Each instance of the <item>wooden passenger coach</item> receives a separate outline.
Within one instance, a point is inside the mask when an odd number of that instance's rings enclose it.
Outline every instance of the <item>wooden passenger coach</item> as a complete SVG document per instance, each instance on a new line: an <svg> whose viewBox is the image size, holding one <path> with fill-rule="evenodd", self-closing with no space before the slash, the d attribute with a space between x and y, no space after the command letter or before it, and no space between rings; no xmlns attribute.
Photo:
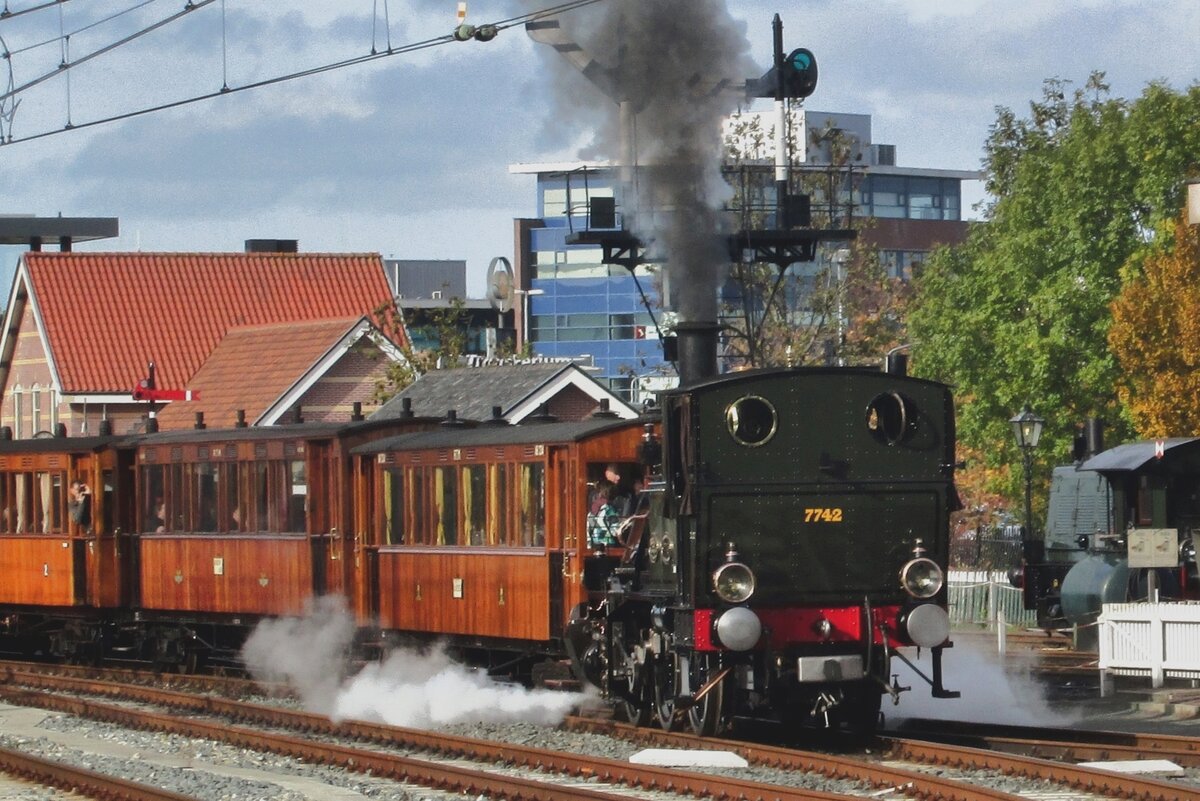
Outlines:
<svg viewBox="0 0 1200 801"><path fill-rule="evenodd" d="M546 643L561 638L568 613L586 596L582 580L590 483L602 476L606 464L617 461L632 475L644 427L638 422L595 419L579 422L530 422L516 426L486 424L474 429L450 426L391 438L356 448L365 501L370 487L371 536L363 548L370 588L357 610L364 624L376 620L383 629L430 635L454 634L482 643Z"/></svg>
<svg viewBox="0 0 1200 801"><path fill-rule="evenodd" d="M127 529L121 526L120 500L125 494L122 485L127 478L128 453L112 447L113 437L50 438L0 441L0 577L0 603L20 607L61 607L84 610L124 606L130 602L127 580L132 554ZM73 480L83 480L92 490L88 526L73 523L68 512L68 488Z"/></svg>
<svg viewBox="0 0 1200 801"><path fill-rule="evenodd" d="M140 542L140 608L145 612L180 612L243 616L300 614L311 598L327 594L344 595L354 580L352 558L355 520L347 449L372 435L434 425L433 421L409 419L357 425L305 424L253 428L170 432L146 436L137 446L137 475L140 503L136 516Z"/></svg>

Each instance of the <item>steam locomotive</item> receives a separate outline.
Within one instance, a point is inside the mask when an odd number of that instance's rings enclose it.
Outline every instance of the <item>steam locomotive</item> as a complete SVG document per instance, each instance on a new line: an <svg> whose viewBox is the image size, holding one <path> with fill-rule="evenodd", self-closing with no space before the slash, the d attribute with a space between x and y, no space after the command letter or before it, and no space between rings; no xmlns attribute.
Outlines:
<svg viewBox="0 0 1200 801"><path fill-rule="evenodd" d="M602 413L573 423L536 415L524 424L406 416L391 420L160 432L135 435L0 441L0 631L8 645L79 661L132 657L183 670L235 656L250 626L263 618L300 614L313 596L342 596L362 627L362 642L378 647L403 639L446 640L465 658L531 683L573 675L596 686L634 721L713 733L743 714L868 729L877 724L882 697L906 690L887 680L905 645L932 649L932 694L953 697L942 685L941 658L949 633L945 586L949 513L955 508L953 408L946 386L907 376L903 369L796 368L713 375L715 333L703 331L680 351L685 383L662 396L661 417L622 422ZM615 546L592 548L586 531L591 489L609 468L647 483ZM93 487L87 518L77 521L67 497L75 479Z"/></svg>
<svg viewBox="0 0 1200 801"><path fill-rule="evenodd" d="M574 610L567 645L582 673L620 703L631 721L669 727L682 720L697 733L712 734L740 715L869 729L876 726L883 694L898 695L901 688L889 684L890 662L901 646L929 647L933 654L932 693L937 697L956 697L942 686L941 656L950 632L945 602L948 515L958 504L953 485L954 427L951 400L946 387L905 376L902 368L884 372L839 367L750 371L702 378L662 397L662 476L652 487L646 514L633 520L626 548L610 569L591 577L589 603Z"/></svg>

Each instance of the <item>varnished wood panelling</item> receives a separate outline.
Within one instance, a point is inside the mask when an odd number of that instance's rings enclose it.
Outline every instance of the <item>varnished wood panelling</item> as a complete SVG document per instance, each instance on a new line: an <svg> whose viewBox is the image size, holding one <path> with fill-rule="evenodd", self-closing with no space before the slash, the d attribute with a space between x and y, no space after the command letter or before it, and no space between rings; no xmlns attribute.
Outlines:
<svg viewBox="0 0 1200 801"><path fill-rule="evenodd" d="M383 627L402 630L543 641L549 638L549 557L543 553L524 555L471 548L440 551L416 551L409 549L380 549L379 561L380 622ZM461 580L461 598L454 597L456 580Z"/></svg>
<svg viewBox="0 0 1200 801"><path fill-rule="evenodd" d="M87 553L89 584L88 589L89 604L104 608L112 608L121 605L122 589L121 582L125 579L122 568L122 551L129 546L127 538L121 538L119 543L115 535L90 538L87 542Z"/></svg>
<svg viewBox="0 0 1200 801"><path fill-rule="evenodd" d="M311 548L307 537L218 537L182 535L178 536L142 536L141 541L141 576L142 606L148 609L259 614L295 614L303 611L304 603L312 594Z"/></svg>
<svg viewBox="0 0 1200 801"><path fill-rule="evenodd" d="M4 536L0 538L0 591L0 604L30 604L52 606L71 606L74 602L73 559L70 544L65 538Z"/></svg>

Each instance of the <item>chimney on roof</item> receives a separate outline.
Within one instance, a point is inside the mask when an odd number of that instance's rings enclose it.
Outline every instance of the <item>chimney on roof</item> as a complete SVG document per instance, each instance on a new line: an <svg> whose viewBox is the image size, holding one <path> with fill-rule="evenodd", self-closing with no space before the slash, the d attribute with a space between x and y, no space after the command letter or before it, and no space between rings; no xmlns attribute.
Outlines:
<svg viewBox="0 0 1200 801"><path fill-rule="evenodd" d="M113 436L113 430L112 421L108 419L102 419L99 424L98 436Z"/></svg>
<svg viewBox="0 0 1200 801"><path fill-rule="evenodd" d="M243 428L247 427L246 415L244 409L238 409L236 412L235 428Z"/></svg>
<svg viewBox="0 0 1200 801"><path fill-rule="evenodd" d="M292 421L295 424L302 424L304 420L302 412L302 408L299 404L293 408Z"/></svg>
<svg viewBox="0 0 1200 801"><path fill-rule="evenodd" d="M351 422L358 422L364 420L365 418L362 412L362 405L361 401L354 401L352 404Z"/></svg>
<svg viewBox="0 0 1200 801"><path fill-rule="evenodd" d="M204 413L199 411L195 413L195 419L194 428L198 430L202 430L206 428L206 425L204 421Z"/></svg>
<svg viewBox="0 0 1200 801"><path fill-rule="evenodd" d="M290 239L247 239L245 242L245 253L298 253L298 240Z"/></svg>
<svg viewBox="0 0 1200 801"><path fill-rule="evenodd" d="M406 397L401 399L401 411L399 416L406 419L414 417L414 413L412 407L412 402L411 398Z"/></svg>
<svg viewBox="0 0 1200 801"><path fill-rule="evenodd" d="M598 409L592 412L591 417L603 419L617 419L619 415L610 409L610 402L608 398L600 399Z"/></svg>

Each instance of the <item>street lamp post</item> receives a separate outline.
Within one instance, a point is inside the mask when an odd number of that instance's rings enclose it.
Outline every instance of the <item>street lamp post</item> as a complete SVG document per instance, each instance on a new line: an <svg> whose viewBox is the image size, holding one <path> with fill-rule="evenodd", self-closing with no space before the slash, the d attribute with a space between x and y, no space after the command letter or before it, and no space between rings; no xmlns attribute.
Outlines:
<svg viewBox="0 0 1200 801"><path fill-rule="evenodd" d="M518 343L518 350L524 350L525 346L529 341L530 305L529 296L541 295L545 293L545 289L513 289L514 293L522 297L521 339Z"/></svg>
<svg viewBox="0 0 1200 801"><path fill-rule="evenodd" d="M1022 454L1025 486L1025 511L1023 543L1030 541L1033 533L1032 518L1032 471L1033 451L1037 446L1045 421L1033 413L1026 404L1021 413L1015 416L1009 421Z"/></svg>

